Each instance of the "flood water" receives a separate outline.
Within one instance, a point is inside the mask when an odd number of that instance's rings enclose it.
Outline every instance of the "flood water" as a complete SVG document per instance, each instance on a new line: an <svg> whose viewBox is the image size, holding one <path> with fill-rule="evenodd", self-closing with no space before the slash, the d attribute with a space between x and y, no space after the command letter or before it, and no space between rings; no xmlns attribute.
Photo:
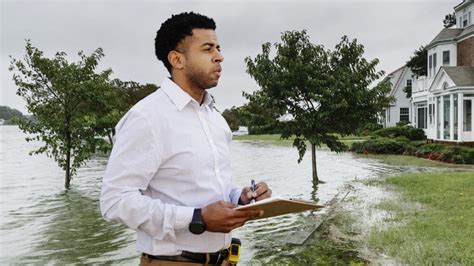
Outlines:
<svg viewBox="0 0 474 266"><path fill-rule="evenodd" d="M81 168L72 182L72 189L66 193L64 189L64 172L56 166L55 162L44 155L29 156L28 152L39 147L41 143L29 143L24 140L25 135L15 126L1 126L0 167L0 197L1 215L0 264L22 264L26 263L43 264L138 264L138 255L134 249L135 233L121 225L108 223L103 220L100 214L98 201L102 178L107 162L107 157L94 157L86 166ZM242 186L248 186L252 178L267 182L272 189L274 195L317 201L322 204L328 203L346 182L356 179L373 178L384 174L402 172L403 168L384 165L376 161L355 156L350 153L337 154L326 150L319 150L317 154L319 176L325 183L314 186L311 180L311 169L309 153L299 165L297 150L289 146L282 146L259 142L232 141L232 162L234 175L237 183ZM304 237L306 233L296 234L302 228L311 227L308 218L324 214L325 209L311 213L293 214L249 223L233 233L242 240L241 264L250 263L257 253L266 251L271 255L273 250L289 241L295 241L294 237Z"/></svg>

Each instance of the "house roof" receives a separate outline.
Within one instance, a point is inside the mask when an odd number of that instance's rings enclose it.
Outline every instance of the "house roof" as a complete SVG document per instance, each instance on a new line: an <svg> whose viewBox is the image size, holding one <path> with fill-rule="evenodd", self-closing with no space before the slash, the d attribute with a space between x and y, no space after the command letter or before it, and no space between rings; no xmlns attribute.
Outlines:
<svg viewBox="0 0 474 266"><path fill-rule="evenodd" d="M470 2L472 2L472 0L462 0L464 1L454 7L455 12L456 11L464 7Z"/></svg>
<svg viewBox="0 0 474 266"><path fill-rule="evenodd" d="M474 66L443 66L442 68L444 69L446 73L452 80L456 85L457 86L474 86Z"/></svg>
<svg viewBox="0 0 474 266"><path fill-rule="evenodd" d="M444 28L426 47L426 49L428 49L438 43L448 41L453 41L465 30L463 29L457 29L459 28L454 29L448 28Z"/></svg>
<svg viewBox="0 0 474 266"><path fill-rule="evenodd" d="M460 39L466 37L466 36L474 34L474 24L471 24L471 25L463 29L463 31L459 34L457 38Z"/></svg>
<svg viewBox="0 0 474 266"><path fill-rule="evenodd" d="M383 80L383 81L387 81L394 77L395 73L401 71L400 75L398 77L395 81L395 82L391 84L391 90L389 94L390 95L394 95L406 71L408 71L409 68L404 65L389 73Z"/></svg>

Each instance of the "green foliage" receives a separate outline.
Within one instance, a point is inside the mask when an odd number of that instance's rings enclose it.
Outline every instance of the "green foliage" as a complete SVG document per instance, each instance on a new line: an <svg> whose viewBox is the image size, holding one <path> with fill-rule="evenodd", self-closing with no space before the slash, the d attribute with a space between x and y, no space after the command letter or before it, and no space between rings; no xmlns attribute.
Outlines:
<svg viewBox="0 0 474 266"><path fill-rule="evenodd" d="M231 130L231 131L235 131L239 129L239 122L238 111L236 107L234 106L229 110L230 109L225 109L222 114L229 126Z"/></svg>
<svg viewBox="0 0 474 266"><path fill-rule="evenodd" d="M411 126L397 126L395 127L390 127L377 130L373 132L373 135L381 137L385 137L394 138L402 136L412 141L419 140L425 140L426 136L423 130L419 128L415 128Z"/></svg>
<svg viewBox="0 0 474 266"><path fill-rule="evenodd" d="M445 28L449 28L455 25L456 25L456 20L455 13L451 13L453 14L447 14L444 19L443 22Z"/></svg>
<svg viewBox="0 0 474 266"><path fill-rule="evenodd" d="M125 112L145 97L159 89L159 87L154 84L141 84L137 82L133 81L122 81L119 79L114 79L111 83L115 86L120 90L120 94L122 98L119 100L125 101L121 107Z"/></svg>
<svg viewBox="0 0 474 266"><path fill-rule="evenodd" d="M9 120L11 119L15 116L19 117L23 117L23 115L19 110L5 106L0 106L0 118L5 120Z"/></svg>
<svg viewBox="0 0 474 266"><path fill-rule="evenodd" d="M380 124L375 122L369 122L357 130L357 135L367 136L375 131L383 128L383 125Z"/></svg>
<svg viewBox="0 0 474 266"><path fill-rule="evenodd" d="M284 113L284 109L273 103L263 92L257 91L258 92L249 93L243 92L242 94L249 102L238 109L239 113L240 124L248 127L249 135L266 134L281 134L280 123L277 119Z"/></svg>
<svg viewBox="0 0 474 266"><path fill-rule="evenodd" d="M412 86L407 86L403 88L403 92L406 94L406 98L411 98L412 94Z"/></svg>
<svg viewBox="0 0 474 266"><path fill-rule="evenodd" d="M19 128L30 136L25 140L29 141L34 140L42 141L44 145L30 154L46 153L46 155L53 158L66 173L65 188L69 188L70 180L79 166L83 165L90 156L98 150L105 152L111 148L111 144L102 138L111 132L111 126L117 122L122 113L116 107L119 101L117 99L118 91L110 84L109 77L113 70L109 69L99 72L95 71L100 60L104 55L102 49L98 49L88 56L81 51L77 54L81 57L79 62L69 63L64 52L59 52L52 58L45 57L42 51L32 46L29 40L26 40L26 54L22 61L11 57L10 71L13 71L13 79L18 89L17 94L26 101L28 111L35 116L36 121L19 120Z"/></svg>
<svg viewBox="0 0 474 266"><path fill-rule="evenodd" d="M322 46L311 43L308 34L304 31L285 31L281 37L282 42L274 45L277 54L271 58L271 43L262 44L262 52L253 59L246 57L247 72L254 78L261 89L255 92L252 96L258 99L262 106L275 108L279 114L290 113L294 120L282 123L281 133L283 138L295 137L293 144L299 150L299 161L301 161L306 151L306 140L316 147L325 144L333 151L343 151L347 147L331 133L339 133L342 137L352 134L363 125L376 119L377 114L394 99L385 96L391 90L388 83L380 83L372 88L368 88L374 81L382 77L383 72L375 70L379 60L368 61L363 57L364 47L355 40L351 41L344 35L333 51L327 50Z"/></svg>
<svg viewBox="0 0 474 266"><path fill-rule="evenodd" d="M401 137L397 139L389 138L375 138L362 142L356 142L352 144L351 150L358 153L384 154L404 154L408 141L406 138Z"/></svg>
<svg viewBox="0 0 474 266"><path fill-rule="evenodd" d="M0 119L4 119L5 120L3 124L4 125L8 125L17 124L15 120L21 119L22 120L29 119L23 115L19 110L5 106L0 106Z"/></svg>
<svg viewBox="0 0 474 266"><path fill-rule="evenodd" d="M474 148L455 146L449 146L441 144L426 144L426 140L420 140L410 141L406 136L399 136L395 137L391 136L390 138L384 137L376 137L363 142L357 142L353 143L350 150L357 153L372 154L402 154L416 156L422 158L449 163L462 164L474 164Z"/></svg>
<svg viewBox="0 0 474 266"><path fill-rule="evenodd" d="M425 46L422 46L417 49L419 50L415 50L414 53L406 63L406 66L410 68L413 73L415 77L426 76L427 74L427 57L428 59L427 50L423 47Z"/></svg>
<svg viewBox="0 0 474 266"><path fill-rule="evenodd" d="M434 160L438 160L443 162L461 164L474 164L474 148L454 146L447 146L439 144L428 144L419 148L414 154L418 157Z"/></svg>

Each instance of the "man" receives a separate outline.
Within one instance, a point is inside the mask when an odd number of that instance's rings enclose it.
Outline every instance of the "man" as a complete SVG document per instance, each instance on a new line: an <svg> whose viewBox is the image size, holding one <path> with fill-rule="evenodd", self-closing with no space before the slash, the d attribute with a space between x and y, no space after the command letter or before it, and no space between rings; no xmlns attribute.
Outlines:
<svg viewBox="0 0 474 266"><path fill-rule="evenodd" d="M137 231L137 250L142 252L141 265L195 264L222 264L231 241L230 231L241 226L249 219L262 215L261 211L245 211L232 209L238 204L248 204L254 197L257 201L271 196L271 191L264 182L259 183L254 193L247 187L239 190L232 185L229 146L231 139L231 131L223 118L214 108L213 100L206 90L216 86L221 75L223 58L215 32L215 23L211 18L190 12L174 15L163 23L157 33L155 44L156 55L164 64L172 76L163 81L161 88L138 103L123 117L116 127L116 141L110 157L103 181L100 202L102 214L106 220L120 222Z"/></svg>

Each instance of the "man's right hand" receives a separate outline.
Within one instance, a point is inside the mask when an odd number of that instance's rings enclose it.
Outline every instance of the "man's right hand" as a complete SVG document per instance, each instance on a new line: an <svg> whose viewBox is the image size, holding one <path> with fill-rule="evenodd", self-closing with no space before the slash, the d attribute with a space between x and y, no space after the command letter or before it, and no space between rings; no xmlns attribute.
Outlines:
<svg viewBox="0 0 474 266"><path fill-rule="evenodd" d="M203 221L206 225L206 230L212 232L218 232L227 233L245 224L246 221L252 218L256 218L263 215L263 211L259 210L234 210L234 208L238 206L228 202L222 201L217 201L203 208L202 209L202 215Z"/></svg>

